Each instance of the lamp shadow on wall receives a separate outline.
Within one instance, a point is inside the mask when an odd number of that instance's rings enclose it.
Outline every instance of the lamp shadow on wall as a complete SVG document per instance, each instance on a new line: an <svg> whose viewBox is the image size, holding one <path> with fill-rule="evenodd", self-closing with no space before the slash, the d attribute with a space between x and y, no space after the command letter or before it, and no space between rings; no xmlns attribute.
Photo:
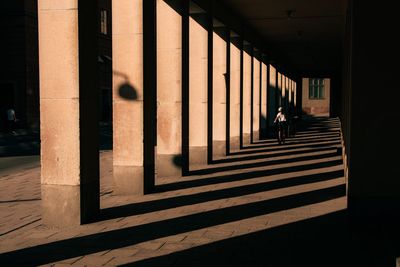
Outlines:
<svg viewBox="0 0 400 267"><path fill-rule="evenodd" d="M121 98L128 100L137 100L138 98L137 90L134 87L129 81L129 78L127 74L117 71L114 70L113 73L115 75L123 78L125 80L119 85L118 89L118 93Z"/></svg>
<svg viewBox="0 0 400 267"><path fill-rule="evenodd" d="M118 92L121 97L128 100L135 100L138 98L137 93L133 86L128 82L124 83L119 86Z"/></svg>

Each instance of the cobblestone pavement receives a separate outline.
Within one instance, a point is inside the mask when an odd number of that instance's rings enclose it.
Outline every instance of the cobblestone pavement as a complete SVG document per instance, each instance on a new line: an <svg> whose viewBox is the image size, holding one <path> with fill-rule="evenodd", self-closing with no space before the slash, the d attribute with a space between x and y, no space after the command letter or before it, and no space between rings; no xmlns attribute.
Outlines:
<svg viewBox="0 0 400 267"><path fill-rule="evenodd" d="M345 228L346 193L339 123L338 119L316 118L307 122L307 127L300 130L283 145L278 145L275 140L260 141L208 166L195 166L190 176L171 178L157 177L156 193L139 197L113 196L112 171L112 150L101 151L101 216L97 222L72 228L54 229L42 225L40 209L40 168L18 169L0 176L0 266L116 266L120 265L137 266L235 266L308 266L312 266L332 266L328 264L317 265L327 256L340 255L340 249L336 244Z"/></svg>

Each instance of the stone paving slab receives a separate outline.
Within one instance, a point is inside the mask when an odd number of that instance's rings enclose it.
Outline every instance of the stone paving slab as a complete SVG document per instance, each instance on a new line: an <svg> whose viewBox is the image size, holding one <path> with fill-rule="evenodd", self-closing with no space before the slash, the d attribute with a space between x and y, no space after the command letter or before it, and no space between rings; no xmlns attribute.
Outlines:
<svg viewBox="0 0 400 267"><path fill-rule="evenodd" d="M134 196L114 196L112 188L112 151L104 151L100 153L101 165L101 207L105 216L102 220L86 225L61 229L49 228L43 225L40 219L40 168L35 168L0 177L0 192L5 192L0 197L0 262L6 262L7 266L28 263L35 266L115 266L127 264L139 264L152 259L165 258L161 266L202 266L203 256L194 252L190 259L177 257L178 253L195 250L208 246L275 228L315 218L346 209L346 195L342 159L341 154L336 153L340 143L340 137L317 131L318 127L336 127L335 120L314 127L310 135L307 131L299 132L299 140L295 137L290 140L296 143L277 146L271 139L263 146L241 151L246 153L229 158L241 160L206 166L195 166L201 170L208 170L207 174L198 174L184 177L157 178L157 186L166 190L140 197ZM217 167L225 168L224 170L210 173L208 169ZM247 155L260 155L265 157L244 159ZM249 165L240 169L234 169L238 164ZM251 262L251 256L242 255Z"/></svg>

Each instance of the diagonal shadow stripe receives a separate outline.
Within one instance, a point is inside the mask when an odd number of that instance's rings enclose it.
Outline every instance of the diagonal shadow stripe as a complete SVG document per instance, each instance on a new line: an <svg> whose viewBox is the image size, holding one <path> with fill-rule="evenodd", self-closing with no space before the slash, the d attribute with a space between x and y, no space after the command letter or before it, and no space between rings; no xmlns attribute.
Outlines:
<svg viewBox="0 0 400 267"><path fill-rule="evenodd" d="M165 266L176 267L199 266L227 266L232 267L255 266L275 266L286 267L290 266L305 267L338 267L371 266L368 259L364 256L365 252L350 234L347 223L347 210L340 210L331 213L286 224L212 242L163 255L119 265L119 267L142 267ZM391 266L392 260L384 264L378 264L375 266ZM341 253L336 253L340 246ZM381 243L374 240L377 244ZM290 257L287 256L290 251ZM372 255L376 255L376 251Z"/></svg>
<svg viewBox="0 0 400 267"><path fill-rule="evenodd" d="M259 153L270 152L292 149L305 148L314 148L330 146L335 145L340 145L342 144L338 141L329 141L331 142L326 142L318 144L309 144L300 145L296 144L296 146L288 147L286 147L286 145L274 147L267 149L263 149L248 151L244 151L234 152L230 153L231 156L238 155L243 155ZM320 141L315 141L318 142Z"/></svg>
<svg viewBox="0 0 400 267"><path fill-rule="evenodd" d="M320 137L306 138L302 139L296 138L286 138L285 141L286 141L285 145L305 144L318 142L329 141L338 141L340 140L339 136L331 136L325 137L327 136L322 136ZM242 147L242 149L253 149L262 148L277 147L281 146L277 143L276 139L275 142L273 142L265 144L256 144L254 143L247 146Z"/></svg>
<svg viewBox="0 0 400 267"><path fill-rule="evenodd" d="M340 135L340 131L338 130L334 130L336 131L329 131L313 133L309 132L297 132L294 137L295 138L300 138L298 139L305 138L317 138L323 136L338 136Z"/></svg>
<svg viewBox="0 0 400 267"><path fill-rule="evenodd" d="M330 133L326 134L312 135L311 136L305 135L297 135L293 137L288 137L292 140L305 141L310 140L314 140L320 138L340 138L339 133ZM253 144L258 145L268 144L272 144L277 142L276 138L272 138L274 139L260 140L256 141L255 140Z"/></svg>
<svg viewBox="0 0 400 267"><path fill-rule="evenodd" d="M338 129L333 129L330 127L326 127L322 128L323 127L316 129L307 128L306 130L302 131L300 131L296 132L296 135L307 134L307 135L314 134L329 133L336 132L340 132L340 130ZM338 128L340 127L335 127Z"/></svg>
<svg viewBox="0 0 400 267"><path fill-rule="evenodd" d="M302 171L324 168L329 167L338 166L343 164L342 160L333 160L331 161L314 163L310 164L295 166L286 167L266 170L261 170L243 173L239 173L235 174L220 176L201 178L193 180L176 182L167 184L157 185L154 192L163 192L188 188L221 183L244 180L258 177L288 173Z"/></svg>
<svg viewBox="0 0 400 267"><path fill-rule="evenodd" d="M334 138L313 138L310 140L305 140L307 141L300 140L286 139L285 144L283 145L279 145L276 141L274 144L256 145L245 146L240 149L248 150L253 149L256 151L256 149L265 149L269 148L270 149L284 147L288 148L289 147L301 145L312 144L324 142L335 141L340 141L340 137L336 137Z"/></svg>
<svg viewBox="0 0 400 267"><path fill-rule="evenodd" d="M237 165L225 166L195 170L189 171L189 175L202 175L211 174L219 172L252 168L282 164L291 163L310 160L324 159L340 155L336 152L331 152L333 153L328 153L317 155L300 156L300 157L281 159L271 160L253 163L249 163Z"/></svg>
<svg viewBox="0 0 400 267"><path fill-rule="evenodd" d="M136 226L100 233L58 241L0 254L0 262L5 265L18 264L23 264L27 266L35 266L63 260L107 250L122 248L143 242L196 230L267 214L322 202L343 197L346 193L346 188L344 184L336 186L298 194L287 196L220 209L155 222L143 225Z"/></svg>
<svg viewBox="0 0 400 267"><path fill-rule="evenodd" d="M278 180L261 183L246 185L199 193L156 200L126 205L118 207L114 207L101 210L101 215L100 220L105 220L118 218L142 214L167 209L190 205L227 198L231 198L284 188L301 185L331 180L344 177L344 170L339 170L337 171L327 172Z"/></svg>
<svg viewBox="0 0 400 267"><path fill-rule="evenodd" d="M311 136L306 135L300 136L291 136L287 137L287 140L300 141L306 142L309 141L323 139L321 138L326 139L330 138L332 139L336 138L340 138L340 137L339 133L334 133L330 134L322 134ZM252 143L255 145L264 145L273 144L277 142L277 139L275 138L271 139L270 139L263 141L259 141Z"/></svg>
<svg viewBox="0 0 400 267"><path fill-rule="evenodd" d="M227 158L215 160L210 164L218 164L234 162L254 160L267 158L278 157L289 155L301 154L306 153L311 153L328 151L337 150L337 146L326 146L328 147L314 148L308 148L296 150L285 152L281 152L265 154L260 155L240 156L232 158Z"/></svg>

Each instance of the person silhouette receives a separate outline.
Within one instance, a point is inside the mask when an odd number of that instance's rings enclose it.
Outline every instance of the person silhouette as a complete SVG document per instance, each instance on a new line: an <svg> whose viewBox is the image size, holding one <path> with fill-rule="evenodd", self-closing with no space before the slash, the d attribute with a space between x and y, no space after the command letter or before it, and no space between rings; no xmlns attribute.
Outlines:
<svg viewBox="0 0 400 267"><path fill-rule="evenodd" d="M286 117L284 113L283 114L283 109L284 108L280 107L278 108L278 112L275 118L274 122L277 126L277 132L278 142L279 144L284 143L285 143L285 139L286 121Z"/></svg>
<svg viewBox="0 0 400 267"><path fill-rule="evenodd" d="M16 119L16 114L14 109L10 107L10 108L6 110L6 131L12 134L16 134L15 129L17 118Z"/></svg>

